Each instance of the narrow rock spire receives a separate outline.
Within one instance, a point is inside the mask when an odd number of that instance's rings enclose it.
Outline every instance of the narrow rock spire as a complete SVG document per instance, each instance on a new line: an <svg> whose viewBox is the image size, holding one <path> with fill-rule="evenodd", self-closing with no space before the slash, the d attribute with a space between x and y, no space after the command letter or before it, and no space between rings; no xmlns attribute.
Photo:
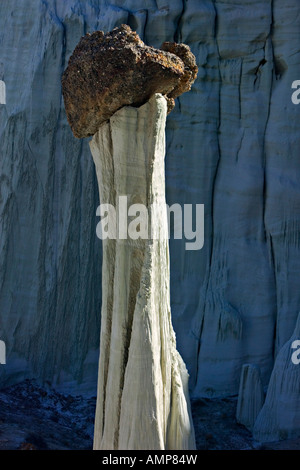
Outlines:
<svg viewBox="0 0 300 470"><path fill-rule="evenodd" d="M244 364L242 368L237 406L236 417L237 421L242 424L250 430L252 430L257 417L264 403L264 392L259 367L252 364Z"/></svg>
<svg viewBox="0 0 300 470"><path fill-rule="evenodd" d="M253 429L253 435L256 440L262 442L267 442L280 440L284 439L300 437L300 409L299 405L300 383L300 313L299 313L293 334L280 350L277 355L269 383L265 403L258 416Z"/></svg>
<svg viewBox="0 0 300 470"><path fill-rule="evenodd" d="M171 319L170 299L168 225L165 198L165 176L164 171L166 118L176 96L190 88L197 70L194 58L187 46L167 43L164 51L156 50L145 45L129 27L123 26L108 33L96 32L83 38L75 50L62 80L67 116L74 135L78 137L93 135L90 145L96 169L101 204L106 204L106 209L113 208L126 224L125 230L119 224L113 232L117 237L106 236L102 226L103 250L101 330L97 401L94 437L94 449L147 449L151 450L180 449L195 449L195 439L188 390L188 373L184 363L176 348L176 341ZM148 236L130 236L129 224L133 222L131 208L144 208L147 215ZM119 201L125 198L129 208L120 209Z"/></svg>

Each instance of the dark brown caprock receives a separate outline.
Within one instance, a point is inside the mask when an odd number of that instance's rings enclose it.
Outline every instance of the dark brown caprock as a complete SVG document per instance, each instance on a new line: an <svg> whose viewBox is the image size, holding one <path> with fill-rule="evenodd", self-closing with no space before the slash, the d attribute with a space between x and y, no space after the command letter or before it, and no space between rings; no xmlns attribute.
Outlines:
<svg viewBox="0 0 300 470"><path fill-rule="evenodd" d="M76 47L70 59L62 78L62 89L67 117L74 136L78 138L88 137L95 134L103 122L107 120L119 109L124 106L142 106L154 93L160 93L165 96L168 102L168 113L175 106L174 98L189 90L196 77L198 70L194 56L187 45L165 42L160 50L146 45L130 27L125 24L105 34L101 30L84 36Z"/></svg>

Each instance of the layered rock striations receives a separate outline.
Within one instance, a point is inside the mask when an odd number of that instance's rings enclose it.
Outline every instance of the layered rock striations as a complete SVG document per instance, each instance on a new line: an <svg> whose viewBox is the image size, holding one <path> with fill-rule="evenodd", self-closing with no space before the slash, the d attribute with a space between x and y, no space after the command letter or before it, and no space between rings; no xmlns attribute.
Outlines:
<svg viewBox="0 0 300 470"><path fill-rule="evenodd" d="M122 239L103 239L103 279L102 284L103 302L102 306L98 389L95 428L94 449L195 449L195 440L189 400L188 375L185 365L177 351L170 310L168 230L165 207L164 161L165 151L165 126L168 102L160 94L156 94L140 108L124 107L112 116L110 120L102 125L90 144L96 167L101 200L117 208L119 196L127 196L128 207L137 204L147 208L149 237L133 239L128 235ZM155 231L155 240L149 235Z"/></svg>
<svg viewBox="0 0 300 470"><path fill-rule="evenodd" d="M263 406L265 398L264 390L262 384L260 371L258 367L252 364L245 364L242 368L241 375L237 405L236 416L237 421L252 431L255 422L260 411Z"/></svg>
<svg viewBox="0 0 300 470"><path fill-rule="evenodd" d="M294 331L291 337L282 347L277 355L269 383L265 402L255 422L253 430L253 435L255 439L261 442L267 442L300 437L300 408L299 404L300 384L300 358L300 314L299 314Z"/></svg>
<svg viewBox="0 0 300 470"><path fill-rule="evenodd" d="M177 104L168 117L166 135L166 194L168 203L205 204L205 243L201 251L187 252L182 240L170 239L171 308L178 348L190 373L190 387L195 397L238 393L242 365L248 363L259 366L264 387L268 385L276 356L293 332L299 309L299 218L300 196L299 191L300 107L291 101L292 83L299 78L299 0L229 1L198 0L163 2L129 0L93 1L27 1L8 0L0 4L0 61L6 87L6 104L0 104L1 197L0 202L0 339L6 342L7 364L0 368L1 386L17 381L27 376L47 380L63 391L95 393L98 357L101 266L101 244L95 235L99 199L96 177L87 140L75 140L66 119L60 85L63 71L80 38L97 30L107 31L126 23L147 43L158 49L165 42L185 42L195 55L199 73L190 92L176 98Z"/></svg>

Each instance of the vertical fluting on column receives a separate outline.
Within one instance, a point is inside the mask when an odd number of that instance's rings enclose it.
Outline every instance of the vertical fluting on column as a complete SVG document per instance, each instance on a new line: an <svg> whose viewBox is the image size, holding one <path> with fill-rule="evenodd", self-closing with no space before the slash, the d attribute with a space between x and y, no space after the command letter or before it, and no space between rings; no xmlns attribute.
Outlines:
<svg viewBox="0 0 300 470"><path fill-rule="evenodd" d="M124 222L124 215L129 226L133 217L128 217L120 203L126 199L128 208L138 203L147 209L148 237L134 238L124 231L124 227L117 224L116 239L103 239L103 261L101 330L98 387L94 439L94 449L194 449L195 443L188 392L188 374L176 347L176 340L171 321L170 304L168 228L165 200L165 177L164 168L165 146L165 127L167 112L167 101L161 94L155 94L148 102L139 108L125 107L116 112L109 121L103 124L89 143L95 164L99 186L100 203L110 204L117 209L116 220Z"/></svg>

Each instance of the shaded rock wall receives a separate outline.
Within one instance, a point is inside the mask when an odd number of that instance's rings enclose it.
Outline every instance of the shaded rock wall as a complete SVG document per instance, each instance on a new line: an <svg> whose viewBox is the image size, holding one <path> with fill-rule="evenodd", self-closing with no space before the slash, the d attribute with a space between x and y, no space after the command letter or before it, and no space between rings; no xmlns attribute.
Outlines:
<svg viewBox="0 0 300 470"><path fill-rule="evenodd" d="M268 442L277 441L290 438L300 437L300 420L299 397L300 384L299 361L296 360L300 351L296 350L296 359L293 355L295 347L298 345L300 333L300 313L294 331L290 339L285 343L277 354L268 387L265 402L256 419L253 429L253 436L257 441Z"/></svg>
<svg viewBox="0 0 300 470"><path fill-rule="evenodd" d="M0 105L1 196L0 201L0 337L7 344L7 364L0 369L1 384L12 383L28 375L49 381L61 389L94 393L96 384L101 296L101 243L96 236L96 208L99 202L94 168L86 140L75 140L67 124L62 100L60 80L70 55L83 34L98 29L108 31L122 23L130 24L147 44L159 47L164 40L181 41L190 46L197 59L199 73L191 92L179 98L167 121L166 186L168 203L205 204L205 244L201 251L186 251L184 241L170 239L171 285L171 306L178 348L190 372L190 385L194 395L215 396L238 392L241 368L244 363L258 364L264 384L268 383L276 353L292 334L300 307L299 288L299 190L300 108L291 102L291 82L300 78L299 55L299 4L297 0L278 1L146 0L81 1L33 0L26 2L8 0L0 3L0 65L6 88L6 105Z"/></svg>

